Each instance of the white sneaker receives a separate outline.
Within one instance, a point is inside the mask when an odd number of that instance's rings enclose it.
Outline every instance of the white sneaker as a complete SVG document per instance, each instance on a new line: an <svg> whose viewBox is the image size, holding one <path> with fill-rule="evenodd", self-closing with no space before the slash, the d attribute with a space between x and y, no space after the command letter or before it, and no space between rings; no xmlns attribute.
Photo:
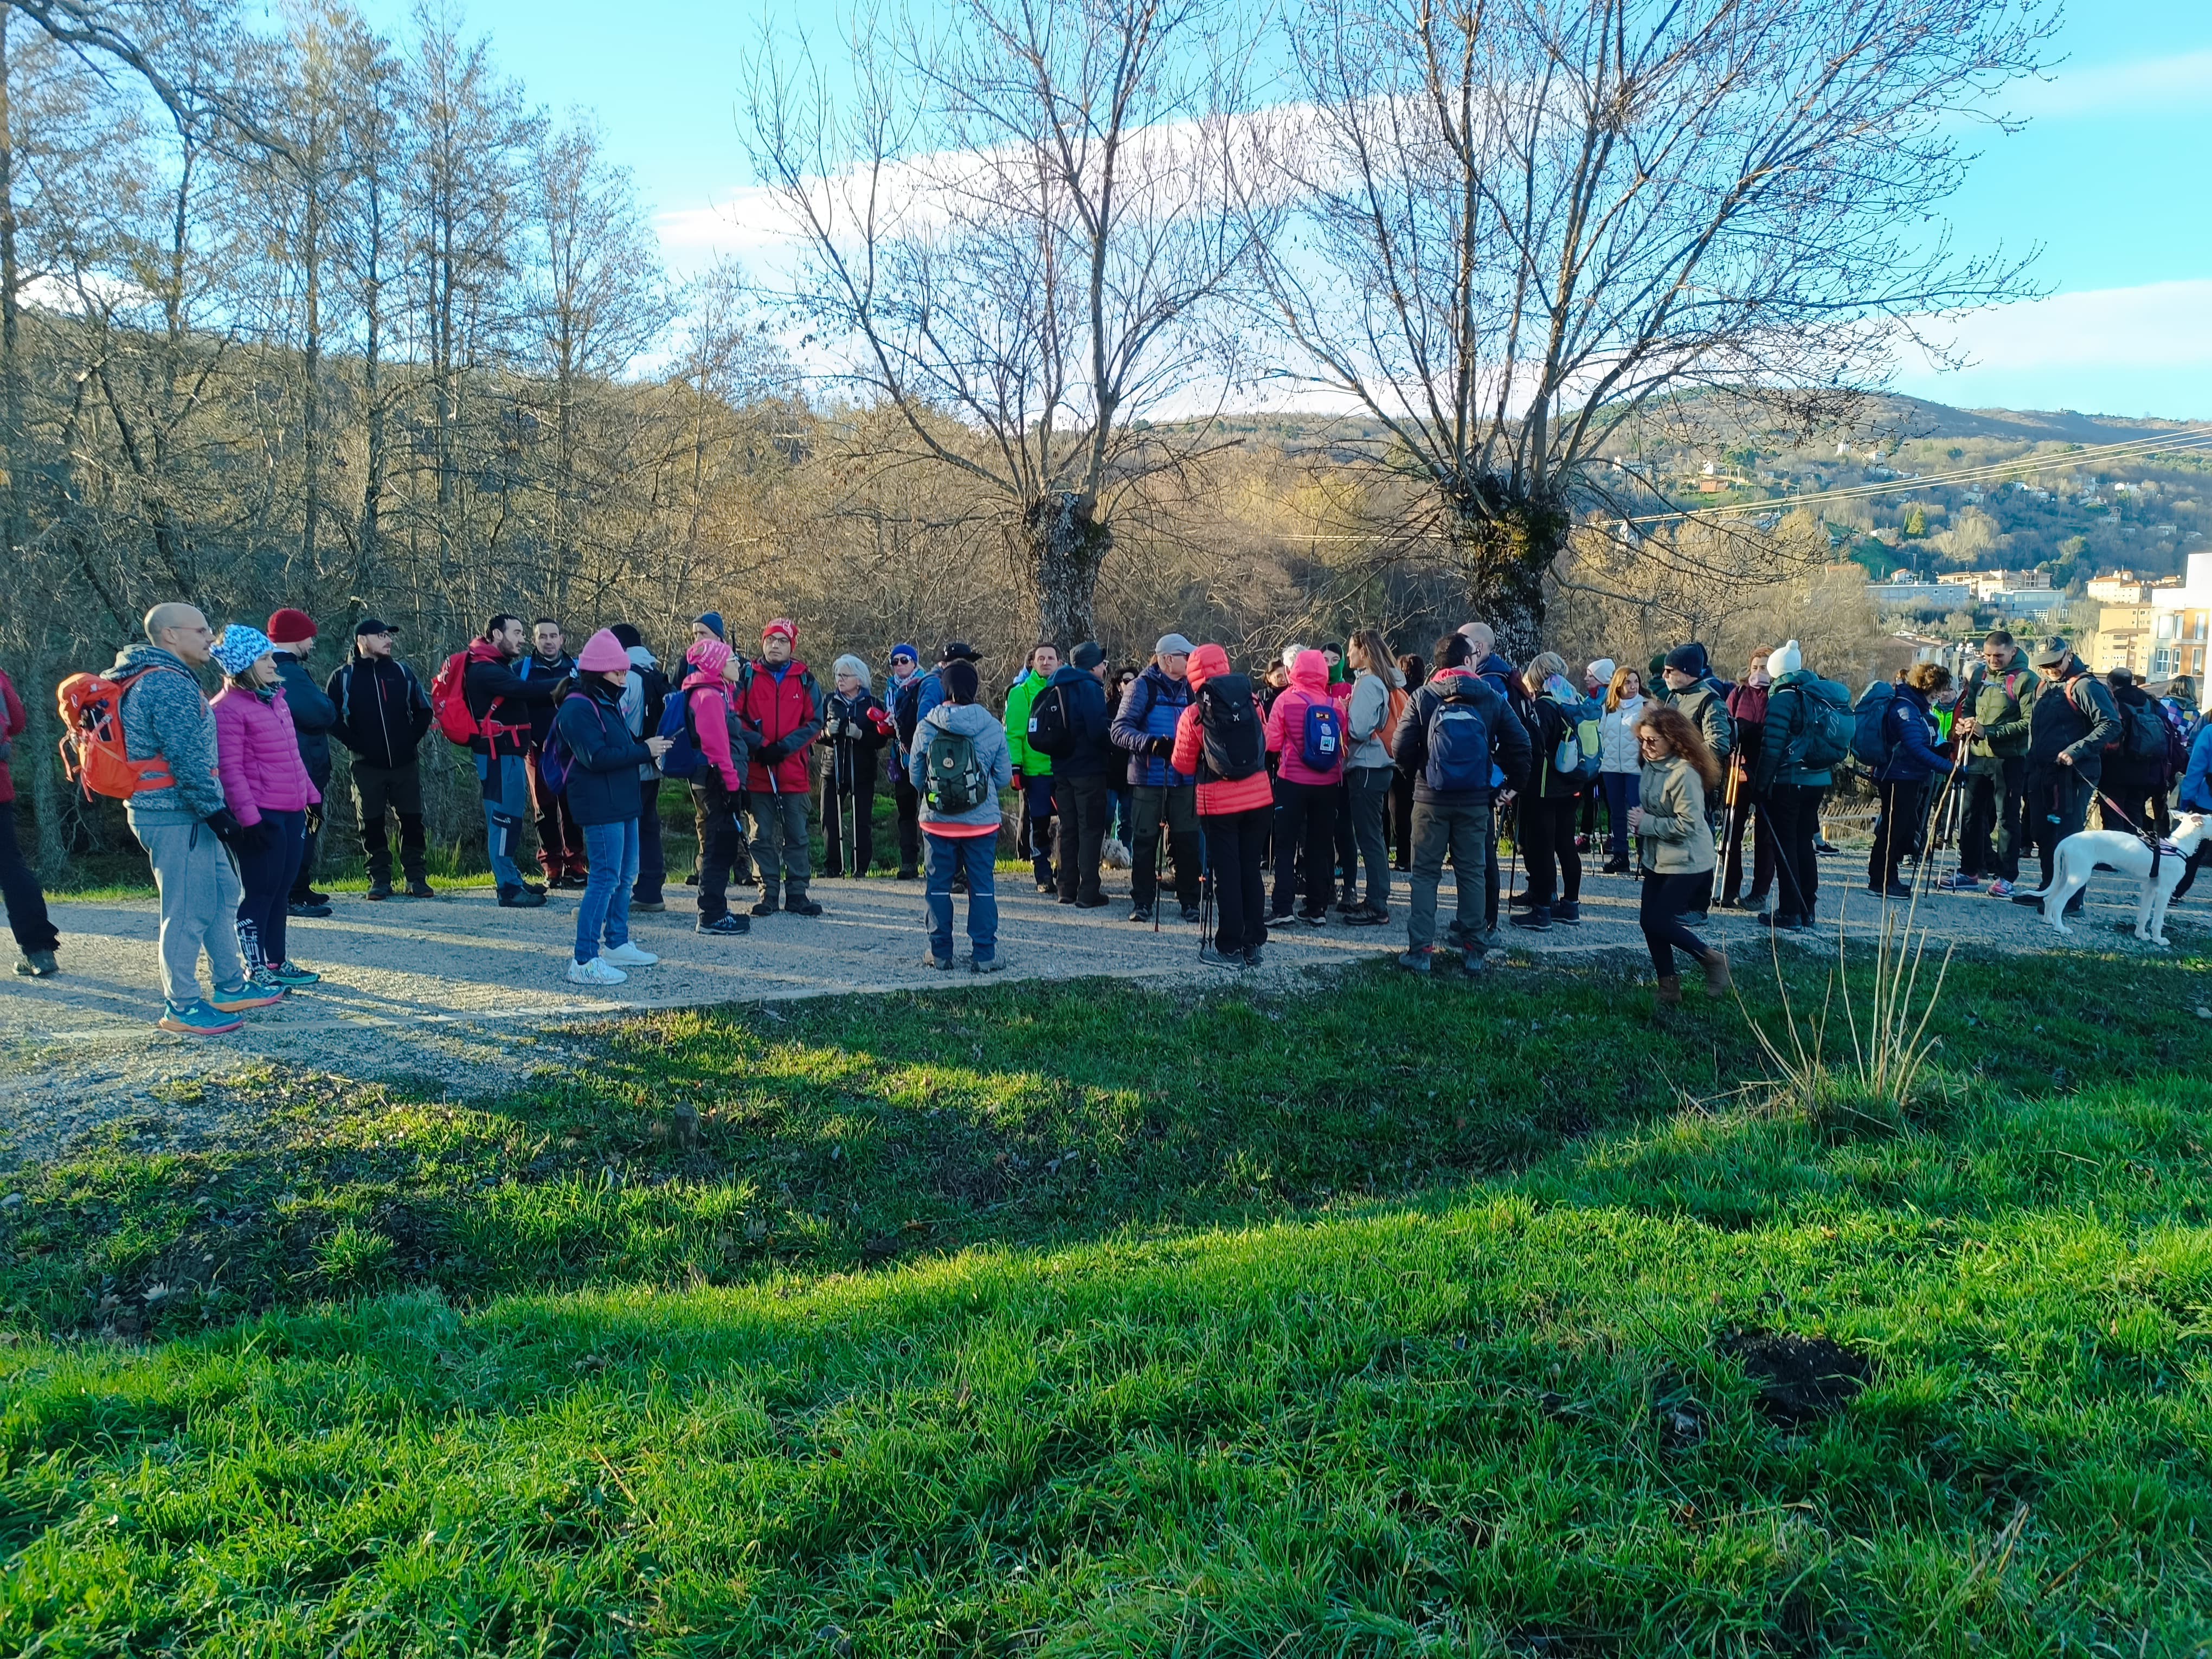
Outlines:
<svg viewBox="0 0 2212 1659"><path fill-rule="evenodd" d="M605 948L600 952L599 960L625 967L641 967L654 965L660 960L656 955L644 951L627 941L620 945Z"/></svg>
<svg viewBox="0 0 2212 1659"><path fill-rule="evenodd" d="M568 969L568 979L573 983L592 986L610 986L627 981L629 975L604 959L595 959L587 963L578 963L572 960Z"/></svg>

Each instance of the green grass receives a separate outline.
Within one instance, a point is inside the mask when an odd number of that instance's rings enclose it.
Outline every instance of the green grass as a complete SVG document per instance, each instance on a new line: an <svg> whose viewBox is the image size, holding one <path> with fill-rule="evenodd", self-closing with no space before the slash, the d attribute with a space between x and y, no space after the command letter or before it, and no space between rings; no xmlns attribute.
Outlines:
<svg viewBox="0 0 2212 1659"><path fill-rule="evenodd" d="M18 1337L0 1358L0 1650L98 1653L2188 1653L2212 1643L2212 1187L2203 965L2078 957L2057 972L1972 962L1952 970L1938 1089L1893 1130L1858 1133L1761 1109L1754 1041L1729 1007L1649 1023L1644 994L1601 969L1510 973L1479 990L1359 971L1302 994L1176 999L1122 985L1015 988L641 1019L521 1091L469 1105L324 1082L246 1081L281 1103L252 1144L188 1154L138 1150L130 1125L61 1165L25 1172L0 1234L0 1291ZM1832 1340L1867 1383L1811 1404L1747 1374L1746 1333Z"/></svg>

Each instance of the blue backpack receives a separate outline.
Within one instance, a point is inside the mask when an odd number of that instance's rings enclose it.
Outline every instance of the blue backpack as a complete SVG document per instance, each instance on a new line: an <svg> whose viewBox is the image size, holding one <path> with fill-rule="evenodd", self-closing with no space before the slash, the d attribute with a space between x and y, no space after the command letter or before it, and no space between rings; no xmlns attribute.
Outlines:
<svg viewBox="0 0 2212 1659"><path fill-rule="evenodd" d="M1486 720L1473 702L1449 698L1441 702L1428 721L1425 779L1431 789L1441 793L1465 792L1496 787L1500 779L1491 758L1491 732Z"/></svg>
<svg viewBox="0 0 2212 1659"><path fill-rule="evenodd" d="M544 788L556 794L563 794L574 762L574 755L562 735L557 715L540 753L539 780ZM594 704L593 714L600 726L603 738L605 733L605 721Z"/></svg>
<svg viewBox="0 0 2212 1659"><path fill-rule="evenodd" d="M668 695L656 734L669 740L672 746L664 753L659 768L665 776L688 778L698 774L705 762L689 714L689 691L674 690Z"/></svg>
<svg viewBox="0 0 2212 1659"><path fill-rule="evenodd" d="M1887 731L1886 718L1896 693L1893 683L1879 679L1869 685L1855 705L1850 755L1863 765L1878 770L1887 765L1892 747Z"/></svg>
<svg viewBox="0 0 2212 1659"><path fill-rule="evenodd" d="M1301 744L1301 758L1308 768L1317 772L1331 772L1341 767L1344 752L1344 739L1340 712L1331 701L1310 700L1304 711Z"/></svg>

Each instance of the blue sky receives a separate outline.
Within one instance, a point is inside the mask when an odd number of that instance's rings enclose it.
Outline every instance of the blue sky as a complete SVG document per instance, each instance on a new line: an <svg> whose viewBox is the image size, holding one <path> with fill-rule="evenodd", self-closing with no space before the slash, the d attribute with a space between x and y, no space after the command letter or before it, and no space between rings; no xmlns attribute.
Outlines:
<svg viewBox="0 0 2212 1659"><path fill-rule="evenodd" d="M2212 151L2212 0L2075 0L2056 48L2067 56L2048 86L2017 88L2013 105L2034 112L2025 133L1983 137L1984 155L1950 212L1962 246L2045 246L2036 272L2054 299L1969 319L1961 333L1977 366L1947 374L1910 364L1897 382L1904 391L1963 405L2072 409L2112 414L2212 417L2212 192L2203 161ZM497 63L553 112L584 106L597 112L614 158L632 168L653 212L672 266L690 271L735 242L721 210L748 182L732 116L738 64L759 49L759 5L702 0L477 0L462 13L471 31L489 35ZM397 36L408 32L409 0L366 0L367 15Z"/></svg>

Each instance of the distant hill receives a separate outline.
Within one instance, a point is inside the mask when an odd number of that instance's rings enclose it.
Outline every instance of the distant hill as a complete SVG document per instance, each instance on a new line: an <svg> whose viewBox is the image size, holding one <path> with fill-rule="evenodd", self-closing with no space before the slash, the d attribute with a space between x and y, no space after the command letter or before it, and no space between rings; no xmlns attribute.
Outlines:
<svg viewBox="0 0 2212 1659"><path fill-rule="evenodd" d="M2073 410L2024 411L1999 409L1968 410L1900 395L1885 394L1872 399L1856 427L1862 430L1908 439L1980 437L2023 442L2069 442L2092 446L2120 442L2186 428L2192 422L2093 415Z"/></svg>

